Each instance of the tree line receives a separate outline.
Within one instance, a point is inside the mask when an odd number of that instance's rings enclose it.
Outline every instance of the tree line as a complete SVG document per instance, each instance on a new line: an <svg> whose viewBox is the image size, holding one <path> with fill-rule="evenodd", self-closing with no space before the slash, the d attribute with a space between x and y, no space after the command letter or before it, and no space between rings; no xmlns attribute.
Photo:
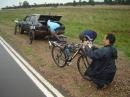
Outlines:
<svg viewBox="0 0 130 97"><path fill-rule="evenodd" d="M7 6L4 8L1 9L11 9L22 8L37 7L51 7L66 6L75 6L90 5L96 5L101 4L116 5L130 5L130 0L105 0L102 2L96 2L95 0L91 0L87 1L89 2L80 0L77 2L74 0L72 1L74 2L63 3L65 4L61 3L51 3L47 4L49 3L39 4L34 3L33 5L30 5L28 1L21 2L20 1L18 6L12 5L14 6Z"/></svg>
<svg viewBox="0 0 130 97"><path fill-rule="evenodd" d="M107 4L121 4L130 5L130 0L104 0L104 3Z"/></svg>

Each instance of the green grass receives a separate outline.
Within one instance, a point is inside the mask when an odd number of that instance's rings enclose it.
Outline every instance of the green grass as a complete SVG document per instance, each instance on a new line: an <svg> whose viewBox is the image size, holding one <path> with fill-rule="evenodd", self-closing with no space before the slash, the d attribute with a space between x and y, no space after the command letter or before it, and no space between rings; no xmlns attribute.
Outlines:
<svg viewBox="0 0 130 97"><path fill-rule="evenodd" d="M130 7L126 8L122 7L117 8L113 8L109 7L109 8L102 7L98 7L94 6L96 7L79 7L57 8L34 8L26 9L8 10L1 10L0 13L0 24L9 27L14 27L14 23L13 21L17 18L21 19L22 18L28 14L37 13L44 14L63 15L63 16L61 20L63 24L64 23L66 27L66 35L73 38L78 38L79 33L83 30L86 29L92 29L98 32L98 36L96 40L96 43L100 44L102 43L102 39L105 34L109 32L114 32L116 35L117 40L115 45L118 49L123 51L129 58L130 56L130 48L129 50L130 44Z"/></svg>

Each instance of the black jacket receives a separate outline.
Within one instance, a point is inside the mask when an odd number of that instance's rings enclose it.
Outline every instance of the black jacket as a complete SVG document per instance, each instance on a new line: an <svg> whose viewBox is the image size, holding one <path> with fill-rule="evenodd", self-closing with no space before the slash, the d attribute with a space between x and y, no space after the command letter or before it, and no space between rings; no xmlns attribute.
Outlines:
<svg viewBox="0 0 130 97"><path fill-rule="evenodd" d="M113 47L110 45L106 45L108 46L105 46L101 48L96 49L90 48L86 48L86 52L87 56L91 58L92 59L92 63L89 66L86 72L87 75L95 80L102 81L103 81L103 80L107 82L107 81L111 82L112 81L116 71L115 59L117 59L117 50Z"/></svg>

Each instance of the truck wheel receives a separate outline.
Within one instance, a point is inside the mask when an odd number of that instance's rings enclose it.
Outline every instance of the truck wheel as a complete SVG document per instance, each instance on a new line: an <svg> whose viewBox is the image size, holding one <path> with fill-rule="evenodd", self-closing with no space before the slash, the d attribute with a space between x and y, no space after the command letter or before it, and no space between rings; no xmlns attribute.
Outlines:
<svg viewBox="0 0 130 97"><path fill-rule="evenodd" d="M22 27L20 27L20 34L24 34L24 31Z"/></svg>

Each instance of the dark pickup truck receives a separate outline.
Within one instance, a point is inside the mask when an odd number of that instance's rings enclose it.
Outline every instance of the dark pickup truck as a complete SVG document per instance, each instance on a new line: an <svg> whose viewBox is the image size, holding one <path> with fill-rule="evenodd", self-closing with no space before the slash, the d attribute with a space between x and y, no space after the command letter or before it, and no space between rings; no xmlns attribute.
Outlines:
<svg viewBox="0 0 130 97"><path fill-rule="evenodd" d="M57 22L61 25L64 26L61 22L60 24L60 20L62 16L45 15L38 14L30 14L32 15L28 15L21 21L15 20L16 23L15 28L15 32L13 33L17 34L18 32L22 34L25 33L27 33L29 36L30 43L32 43L32 42L35 38L39 36L44 36L42 37L49 35L51 35L50 31L48 30L47 21L50 20ZM63 30L63 33L59 33L59 34L63 34L64 32Z"/></svg>

